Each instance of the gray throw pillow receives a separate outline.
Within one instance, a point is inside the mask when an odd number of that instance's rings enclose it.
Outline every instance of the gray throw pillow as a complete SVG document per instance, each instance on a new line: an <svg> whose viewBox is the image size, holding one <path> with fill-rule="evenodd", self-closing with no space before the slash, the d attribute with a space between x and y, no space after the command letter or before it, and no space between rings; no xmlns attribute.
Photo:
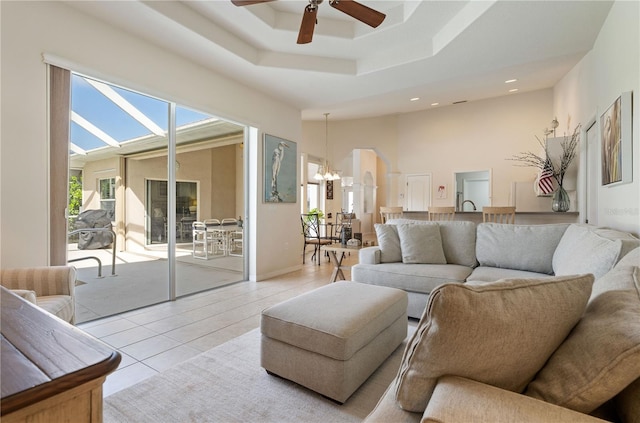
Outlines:
<svg viewBox="0 0 640 423"><path fill-rule="evenodd" d="M568 275L580 273L592 273L596 279L602 276L612 269L619 257L622 244L620 239L613 240L600 236L585 225L572 224L564 233L554 253L552 262L554 273L558 275Z"/></svg>
<svg viewBox="0 0 640 423"><path fill-rule="evenodd" d="M416 264L446 264L447 262L443 250L440 230L438 224L425 225L405 224L397 225L403 263Z"/></svg>
<svg viewBox="0 0 640 423"><path fill-rule="evenodd" d="M396 225L384 224L375 224L374 226L380 250L380 263L401 262L402 260L400 241Z"/></svg>

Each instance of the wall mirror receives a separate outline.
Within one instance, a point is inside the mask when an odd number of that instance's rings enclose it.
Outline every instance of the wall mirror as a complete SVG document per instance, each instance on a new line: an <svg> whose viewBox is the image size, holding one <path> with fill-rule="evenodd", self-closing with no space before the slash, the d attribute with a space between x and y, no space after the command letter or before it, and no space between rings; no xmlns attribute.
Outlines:
<svg viewBox="0 0 640 423"><path fill-rule="evenodd" d="M456 206L456 211L481 211L483 206L490 206L491 174L490 170L483 170L481 171L459 172L454 173L455 178Z"/></svg>

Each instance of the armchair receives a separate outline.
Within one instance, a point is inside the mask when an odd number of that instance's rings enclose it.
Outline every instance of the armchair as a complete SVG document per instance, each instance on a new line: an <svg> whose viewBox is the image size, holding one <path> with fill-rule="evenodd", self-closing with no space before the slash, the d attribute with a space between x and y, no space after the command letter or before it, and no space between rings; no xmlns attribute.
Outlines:
<svg viewBox="0 0 640 423"><path fill-rule="evenodd" d="M75 324L75 297L76 269L71 266L52 266L48 267L0 269L0 284L9 290L19 290L19 294L32 302L35 294L35 304L46 311L72 324Z"/></svg>

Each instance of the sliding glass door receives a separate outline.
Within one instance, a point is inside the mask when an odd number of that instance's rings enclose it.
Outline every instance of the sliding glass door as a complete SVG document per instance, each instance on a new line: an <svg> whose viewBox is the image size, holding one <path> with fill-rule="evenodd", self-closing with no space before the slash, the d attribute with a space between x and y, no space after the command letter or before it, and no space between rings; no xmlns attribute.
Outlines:
<svg viewBox="0 0 640 423"><path fill-rule="evenodd" d="M226 219L236 219L243 214L245 199L243 145L244 127L152 97L73 73L71 77L70 193L69 204L76 204L69 221L68 259L78 268L79 284L77 289L78 323L145 306L246 279L244 273L243 228L236 222L230 221L224 244L209 242L210 235L206 235L206 256L202 258L194 241L194 227L196 223Z"/></svg>

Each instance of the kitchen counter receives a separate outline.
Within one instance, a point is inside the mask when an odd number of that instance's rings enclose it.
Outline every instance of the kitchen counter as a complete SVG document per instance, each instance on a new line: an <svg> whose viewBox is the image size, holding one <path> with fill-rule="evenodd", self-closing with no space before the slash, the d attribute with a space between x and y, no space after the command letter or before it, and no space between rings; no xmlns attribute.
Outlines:
<svg viewBox="0 0 640 423"><path fill-rule="evenodd" d="M579 212L538 212L516 211L516 215L515 224L543 224L566 223L579 223ZM456 212L454 220L459 221L472 221L478 223L482 222L482 211L464 211L462 212ZM403 211L403 217L411 219L428 220L428 211Z"/></svg>

